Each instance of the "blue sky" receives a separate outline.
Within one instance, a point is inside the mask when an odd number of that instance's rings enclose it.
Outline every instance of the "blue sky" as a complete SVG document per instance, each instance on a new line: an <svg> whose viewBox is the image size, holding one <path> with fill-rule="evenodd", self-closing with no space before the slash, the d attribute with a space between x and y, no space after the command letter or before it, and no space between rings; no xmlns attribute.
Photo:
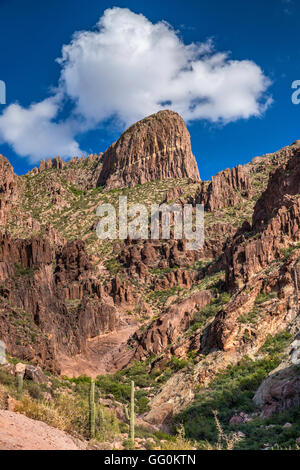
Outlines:
<svg viewBox="0 0 300 470"><path fill-rule="evenodd" d="M104 151L134 118L156 105L153 101L168 102L168 80L163 84L160 76L151 76L152 71L159 75L159 68L169 67L172 72L175 65L179 67L183 57L194 55L191 60L201 65L207 56L218 58L217 54L226 52L228 56L218 59L220 73L228 69L221 97L214 91L198 98L197 93L204 85L198 81L200 75L194 74L195 79L193 101L189 101L191 92L186 78L178 79L171 94L172 100L185 116L191 134L193 151L196 157L202 179L207 179L222 169L245 163L255 156L274 151L300 138L300 107L291 103L292 82L300 78L300 60L299 35L300 3L295 0L236 1L198 0L146 1L53 0L47 7L45 2L31 0L0 0L0 79L5 81L7 89L7 104L0 106L0 152L7 156L20 175L37 164L40 155L55 156L57 148L94 152ZM95 64L95 59L85 55L86 62L80 62L77 69L72 68L76 47L86 40L85 36L70 50L65 50L65 63L58 63L56 59L62 57L62 46L70 42L75 31L95 31L94 27L106 10L115 7L125 8L144 15L145 20L137 19L137 27L153 29L156 40L151 45L152 49L146 58L149 71L143 76L143 68L127 59L126 70L121 62L123 47L121 43L120 57L114 57L120 50L108 44L112 55L103 63ZM177 57L172 45L164 55L160 40L174 42L177 36L183 54ZM120 23L111 23L104 38L109 42ZM235 110L234 96L241 96L241 102L245 101L244 108ZM91 95L95 86L94 100L81 86L87 79ZM94 36L88 34L87 45L89 54L93 47ZM165 20L175 30L153 26ZM211 65L205 86L209 89L209 80L215 80ZM192 52L186 45L197 43L196 51ZM82 77L80 66L86 63L86 75ZM38 108L25 112L33 103L40 103ZM135 102L131 94L135 89L140 90ZM217 105L204 107L212 97ZM231 59L237 61L237 73L232 68ZM249 72L245 69L243 61L249 61ZM142 86L149 78L149 91ZM149 102L144 106L144 97L149 95ZM240 76L245 85L235 82ZM253 103L253 94L257 93L257 101ZM129 83L124 77L128 71ZM33 125L25 127L31 119ZM9 107L18 102L19 107ZM40 121L40 113L45 121Z"/></svg>

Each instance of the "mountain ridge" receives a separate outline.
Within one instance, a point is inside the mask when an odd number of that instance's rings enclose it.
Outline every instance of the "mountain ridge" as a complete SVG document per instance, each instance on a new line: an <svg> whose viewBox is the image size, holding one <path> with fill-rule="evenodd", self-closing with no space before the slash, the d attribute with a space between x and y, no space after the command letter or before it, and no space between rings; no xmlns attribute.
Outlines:
<svg viewBox="0 0 300 470"><path fill-rule="evenodd" d="M216 376L231 365L237 365L249 355L257 362L268 338L288 332L291 336L286 350L289 357L295 357L295 347L288 349L300 336L299 314L300 256L300 153L298 142L263 157L255 157L250 163L220 172L209 181L201 181L195 172L195 162L185 128L180 125L181 137L175 136L187 151L186 168L191 168L191 174L174 171L173 163L185 158L185 154L171 151L161 170L157 164L152 174L146 163L139 177L135 171L127 173L117 180L112 161L119 153L114 150L125 143L113 144L104 154L65 163L58 159L42 163L40 169L23 176L16 176L6 158L0 157L1 186L0 199L0 333L11 355L37 364L57 374L98 376L129 368L137 361L147 364L148 372L163 375L166 367L170 369L170 375L153 396L148 397L150 410L142 417L146 423L168 429L176 416L193 403L197 387L209 387ZM205 204L205 243L201 250L187 251L185 240L98 240L95 231L97 221L96 208L103 203L116 204L120 195L127 195L129 204L139 202L146 204L169 202ZM281 389L279 405L270 391L262 395L275 402L271 405L260 398L259 405L263 414L267 408L277 412L297 403L299 391L295 386L291 401ZM138 123L128 130L143 135L150 147L155 140L157 125L151 127L153 135L149 136ZM139 138L132 136L126 144L129 149L130 159L139 148ZM293 362L287 362L289 368L295 373ZM170 139L174 137L173 130L168 130ZM148 117L142 123L148 127Z"/></svg>

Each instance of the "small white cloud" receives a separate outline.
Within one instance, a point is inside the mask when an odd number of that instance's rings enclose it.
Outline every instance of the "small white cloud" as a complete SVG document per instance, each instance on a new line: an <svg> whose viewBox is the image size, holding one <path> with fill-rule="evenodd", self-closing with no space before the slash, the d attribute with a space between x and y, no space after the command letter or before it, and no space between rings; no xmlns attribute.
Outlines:
<svg viewBox="0 0 300 470"><path fill-rule="evenodd" d="M48 155L58 154L62 156L73 155L80 152L75 139L76 133L92 129L107 119L115 117L123 127L159 110L169 108L178 112L188 121L203 119L213 122L225 123L255 116L261 116L272 100L265 94L271 82L264 74L260 67L250 60L232 60L228 53L215 52L211 39L204 43L194 43L185 45L171 26L163 21L153 24L143 15L134 13L128 9L112 8L106 10L93 31L76 32L70 43L62 47L62 56L58 61L61 66L61 74L56 95L26 109L17 104L9 106L0 117L0 137L11 145L18 154L30 157L32 161ZM66 98L75 102L75 109L65 122L56 122L60 104Z"/></svg>
<svg viewBox="0 0 300 470"><path fill-rule="evenodd" d="M16 153L24 157L28 157L31 162L36 162L45 157L60 155L62 157L66 157L76 154L80 154L79 146L73 137L73 131L72 127L68 122L60 123L52 122L57 115L59 108L59 101L60 95L53 98L48 98L41 102L33 104L28 108L24 108L18 104L12 104L5 109L0 117L0 139L11 145Z"/></svg>

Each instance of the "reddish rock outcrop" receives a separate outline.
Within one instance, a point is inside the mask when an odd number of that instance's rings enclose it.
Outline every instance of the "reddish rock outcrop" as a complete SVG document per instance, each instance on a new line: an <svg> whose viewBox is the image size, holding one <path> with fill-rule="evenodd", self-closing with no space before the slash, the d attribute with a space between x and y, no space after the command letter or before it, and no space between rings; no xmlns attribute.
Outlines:
<svg viewBox="0 0 300 470"><path fill-rule="evenodd" d="M153 288L155 291L169 289L175 287L184 287L189 289L192 287L193 281L195 277L194 273L191 274L188 270L177 269L168 273L163 277L154 279Z"/></svg>
<svg viewBox="0 0 300 470"><path fill-rule="evenodd" d="M228 287L231 288L249 280L255 274L281 255L282 249L300 241L300 152L293 155L271 175L267 188L255 206L252 225L246 222L236 234L232 242L226 247L224 263L226 267L226 279Z"/></svg>
<svg viewBox="0 0 300 470"><path fill-rule="evenodd" d="M181 267L188 266L198 258L199 254L195 250L186 250L186 242L183 240L171 240L167 242L163 242L159 240L154 240L136 241L127 239L124 243L119 256L120 263L125 265L129 269L130 273L139 272L148 273L148 269L174 267L176 266Z"/></svg>
<svg viewBox="0 0 300 470"><path fill-rule="evenodd" d="M206 290L195 293L190 297L178 303L171 306L167 311L154 321L145 332L136 332L129 342L130 349L126 346L115 355L114 362L118 364L118 368L125 367L131 360L143 360L152 355L158 355L165 351L171 345L171 354L173 349L175 340L180 333L184 332L192 320L194 313L207 305L210 301L212 297L211 291Z"/></svg>
<svg viewBox="0 0 300 470"><path fill-rule="evenodd" d="M280 413L286 409L300 405L300 375L299 371L300 359L300 321L299 317L300 309L300 301L298 304L298 315L292 325L290 331L295 334L294 339L285 351L285 354L282 362L260 385L253 399L256 405L261 408L261 417L266 418L275 413ZM298 287L300 280L300 256L297 264L296 262L297 267L294 271L295 292L299 295Z"/></svg>
<svg viewBox="0 0 300 470"><path fill-rule="evenodd" d="M57 254L56 259L56 265L55 274L56 280L58 284L65 283L70 283L79 280L81 276L85 274L90 268L90 261L85 249L85 245L83 241L79 240L75 240L70 242L69 242L62 248L61 252Z"/></svg>
<svg viewBox="0 0 300 470"><path fill-rule="evenodd" d="M64 179L77 188L84 190L97 187L96 185L101 169L101 158L103 154L99 153L100 154L91 154L86 157L74 157L66 161L63 160L58 156L52 159L50 158L46 160L44 158L40 163L39 168L35 167L28 173L31 175L36 175L46 170L57 170L63 174ZM52 203L56 203L54 199Z"/></svg>
<svg viewBox="0 0 300 470"><path fill-rule="evenodd" d="M265 380L263 382L255 394L254 401L258 406L262 408L262 417L266 418L273 414L282 412L289 408L299 406L300 404L300 376L295 367L291 366L284 369L279 370L273 373Z"/></svg>
<svg viewBox="0 0 300 470"><path fill-rule="evenodd" d="M58 156L52 159L50 158L47 160L43 159L40 163L39 169L38 170L39 172L43 171L47 169L63 169L65 165L65 162Z"/></svg>
<svg viewBox="0 0 300 470"><path fill-rule="evenodd" d="M129 303L133 303L133 298L131 285L127 282L123 280L121 280L119 276L116 276L110 283L108 287L108 293L113 297L114 301L117 305Z"/></svg>
<svg viewBox="0 0 300 470"><path fill-rule="evenodd" d="M9 162L4 156L0 154L0 222L2 226L6 223L7 215L12 206L12 203L18 199L17 177L14 172L12 167Z"/></svg>
<svg viewBox="0 0 300 470"><path fill-rule="evenodd" d="M54 252L48 240L42 237L36 236L29 240L16 239L12 240L9 234L0 234L0 263L5 263L11 265L18 265L23 268L30 268L44 264L51 264L54 255Z"/></svg>
<svg viewBox="0 0 300 470"><path fill-rule="evenodd" d="M291 203L300 199L300 150L298 150L289 157L284 164L281 165L274 171L269 180L268 185L265 191L259 199L254 209L253 220L253 229L257 230L260 229L273 218L283 205L284 208L290 199ZM293 236L297 231L297 227L294 231L290 229L290 235ZM287 211L289 211L289 207L287 207Z"/></svg>
<svg viewBox="0 0 300 470"><path fill-rule="evenodd" d="M5 341L8 352L24 360L37 363L51 370L59 371L62 357L69 357L81 353L86 349L88 340L102 334L115 331L120 323L120 314L114 304L130 302L131 288L118 280L113 280L104 287L94 276L89 258L83 241L75 240L63 246L52 247L48 239L36 236L30 240L13 239L7 234L0 237L0 323L1 339ZM22 332L18 327L20 320L24 326Z"/></svg>
<svg viewBox="0 0 300 470"><path fill-rule="evenodd" d="M233 228L225 224L215 224L208 230L207 238L204 243L203 249L199 250L187 250L187 240L176 240L172 239L168 241L154 240L134 240L126 239L122 245L118 258L119 263L124 265L129 276L135 275L147 282L151 282L151 272L161 273L155 281L153 285L153 289L165 289L176 285L181 286L191 287L193 280L198 280L198 277L188 272L188 269L192 267L194 263L202 259L212 259L221 256L224 242L231 230L234 234ZM174 269L174 272L168 272L168 269ZM223 267L221 259L219 268Z"/></svg>
<svg viewBox="0 0 300 470"><path fill-rule="evenodd" d="M298 288L298 280L300 276L299 267L300 249L297 249L280 268L276 268L270 273L261 273L254 277L239 291L233 297L232 301L221 311L217 314L214 320L207 328L201 340L201 349L206 352L218 349L228 352L235 352L247 354L249 350L258 350L263 344L269 334L273 335L285 330L295 319L299 313L300 295ZM262 292L266 294L273 293L269 301L263 302L263 308L259 309L256 303L258 296ZM254 322L248 315L252 312L258 317ZM252 310L256 307L256 311Z"/></svg>
<svg viewBox="0 0 300 470"><path fill-rule="evenodd" d="M103 155L101 171L97 185L104 185L108 188L129 187L151 181L172 178L190 178L195 181L199 180L199 174L196 162L191 150L190 136L183 120L178 114L172 111L161 111L140 121L132 126L123 133L117 142L110 146Z"/></svg>
<svg viewBox="0 0 300 470"><path fill-rule="evenodd" d="M211 181L207 186L207 182L200 183L200 186L196 196L196 202L199 204L204 204L205 210L209 212L235 205L241 201L241 197L249 199L252 194L252 184L249 172L245 167L239 166L232 169L227 169L212 177Z"/></svg>

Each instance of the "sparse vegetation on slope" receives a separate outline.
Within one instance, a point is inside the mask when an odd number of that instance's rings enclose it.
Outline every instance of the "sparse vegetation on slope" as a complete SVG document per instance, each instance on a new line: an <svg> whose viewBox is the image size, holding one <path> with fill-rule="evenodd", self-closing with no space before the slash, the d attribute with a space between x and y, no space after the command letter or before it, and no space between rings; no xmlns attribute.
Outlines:
<svg viewBox="0 0 300 470"><path fill-rule="evenodd" d="M235 448L248 449L261 449L264 442L269 443L271 447L276 444L287 446L296 446L296 440L300 431L299 425L295 419L299 415L300 411L296 409L288 411L280 417L276 416L264 421L259 416L259 411L253 401L254 394L265 377L279 365L282 359L284 350L291 340L291 336L287 331L273 337L269 337L263 346L257 358L244 357L237 365L232 365L218 374L208 387L199 390L192 404L184 411L177 416L177 422L184 424L186 437L200 441L200 447L207 442L213 445L217 441L218 435L212 410L217 410L219 419L222 427L226 433L233 431L240 431L244 434L243 439L235 444ZM251 421L241 424L229 425L230 419L241 412L249 415ZM288 430L280 426L275 427L275 423L284 423L292 418L292 430ZM274 424L276 432L272 431L271 424Z"/></svg>

